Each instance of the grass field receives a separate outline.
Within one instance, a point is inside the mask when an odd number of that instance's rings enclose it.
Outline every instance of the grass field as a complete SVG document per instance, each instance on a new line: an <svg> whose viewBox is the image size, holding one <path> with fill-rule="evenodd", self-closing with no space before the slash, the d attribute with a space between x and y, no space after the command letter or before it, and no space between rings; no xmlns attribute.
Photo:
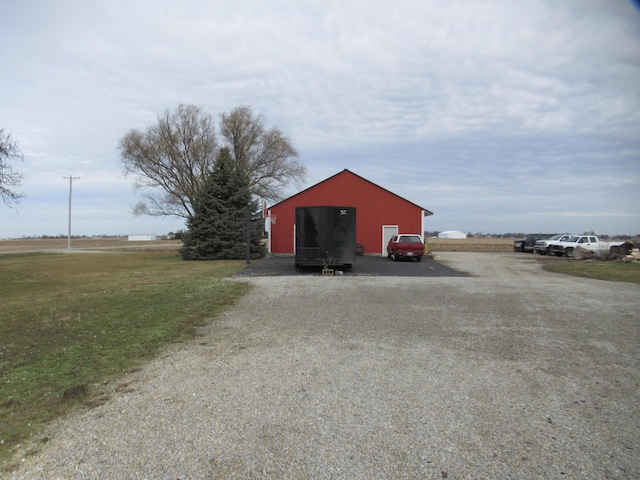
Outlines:
<svg viewBox="0 0 640 480"><path fill-rule="evenodd" d="M556 261L552 258L551 261L545 261L543 268L548 271L587 278L602 280L640 284L640 263L624 263L616 261L561 261Z"/></svg>
<svg viewBox="0 0 640 480"><path fill-rule="evenodd" d="M456 239L434 238L427 238L426 243L430 251L434 252L453 251L466 251L489 252L514 252L514 239L492 238L476 238Z"/></svg>
<svg viewBox="0 0 640 480"><path fill-rule="evenodd" d="M183 243L179 240L161 240L138 242L132 242L125 238L117 238L89 238L71 239L71 249L148 249L152 247L156 249L165 248L177 248ZM65 238L56 238L54 239L30 239L0 240L0 252L32 251L57 249L60 250L67 249L69 241Z"/></svg>
<svg viewBox="0 0 640 480"><path fill-rule="evenodd" d="M0 459L0 463L6 461L19 444L30 438L37 440L43 425L73 407L104 402L107 382L134 368L169 343L179 341L194 334L198 326L232 304L249 288L247 284L224 278L245 266L244 261L188 262L181 260L175 248L170 250L115 251L94 253L17 253L0 256Z"/></svg>

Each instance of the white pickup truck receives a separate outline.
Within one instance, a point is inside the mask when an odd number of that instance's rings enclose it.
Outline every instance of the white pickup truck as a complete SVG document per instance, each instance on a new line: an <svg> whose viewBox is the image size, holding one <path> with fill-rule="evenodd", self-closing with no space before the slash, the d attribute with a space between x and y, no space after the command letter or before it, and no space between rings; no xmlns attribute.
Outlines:
<svg viewBox="0 0 640 480"><path fill-rule="evenodd" d="M589 235L583 235L581 236L572 236L562 241L557 242L550 246L550 254L554 254L557 256L561 256L565 255L569 257L573 255L574 251L578 247L596 252L604 255L612 253L617 253L618 249L628 243L623 241L607 242L600 241L597 236Z"/></svg>
<svg viewBox="0 0 640 480"><path fill-rule="evenodd" d="M570 234L559 234L551 237L547 239L536 240L534 246L534 252L543 255L551 254L551 247L559 243L568 239L573 236Z"/></svg>

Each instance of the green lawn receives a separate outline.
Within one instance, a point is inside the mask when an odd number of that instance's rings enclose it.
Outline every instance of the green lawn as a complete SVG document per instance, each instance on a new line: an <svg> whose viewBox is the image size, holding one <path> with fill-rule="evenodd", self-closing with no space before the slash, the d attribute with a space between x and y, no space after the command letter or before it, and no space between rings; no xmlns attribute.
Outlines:
<svg viewBox="0 0 640 480"><path fill-rule="evenodd" d="M640 263L625 263L614 261L574 261L570 260L550 263L546 263L543 268L549 271L588 278L612 281L640 284Z"/></svg>
<svg viewBox="0 0 640 480"><path fill-rule="evenodd" d="M163 346L192 336L197 328L229 306L249 288L248 284L224 279L245 266L243 261L185 262L173 251L116 252L112 253L18 254L0 255L0 463L6 463L18 445L28 439L46 441L39 433L46 423L75 406L96 404L106 400L104 386L108 381L133 369L144 360L156 354Z"/></svg>

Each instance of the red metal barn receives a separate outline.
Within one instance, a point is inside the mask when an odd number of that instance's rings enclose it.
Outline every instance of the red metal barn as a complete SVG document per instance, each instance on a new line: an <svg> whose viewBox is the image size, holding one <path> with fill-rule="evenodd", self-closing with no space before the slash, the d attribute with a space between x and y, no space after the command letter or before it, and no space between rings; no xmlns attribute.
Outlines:
<svg viewBox="0 0 640 480"><path fill-rule="evenodd" d="M339 173L270 207L267 212L272 220L267 225L269 236L269 252L275 254L295 254L295 208L305 206L343 206L356 207L356 242L363 245L365 254L386 254L386 245L390 237L397 233L418 233L423 236L424 228L424 217L432 215L431 212L345 169Z"/></svg>

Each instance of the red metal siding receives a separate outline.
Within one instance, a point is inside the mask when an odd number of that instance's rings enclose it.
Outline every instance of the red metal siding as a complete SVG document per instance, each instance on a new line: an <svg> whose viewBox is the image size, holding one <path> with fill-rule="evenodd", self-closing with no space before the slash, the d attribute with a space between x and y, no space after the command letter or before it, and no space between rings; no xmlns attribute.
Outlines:
<svg viewBox="0 0 640 480"><path fill-rule="evenodd" d="M276 223L271 225L271 253L290 254L294 252L294 237L295 207L300 206L343 206L356 207L356 242L364 245L364 253L379 253L383 252L382 237L382 225L398 225L399 233L422 233L422 208L344 169L344 171L305 190L270 208L271 214L277 216Z"/></svg>

